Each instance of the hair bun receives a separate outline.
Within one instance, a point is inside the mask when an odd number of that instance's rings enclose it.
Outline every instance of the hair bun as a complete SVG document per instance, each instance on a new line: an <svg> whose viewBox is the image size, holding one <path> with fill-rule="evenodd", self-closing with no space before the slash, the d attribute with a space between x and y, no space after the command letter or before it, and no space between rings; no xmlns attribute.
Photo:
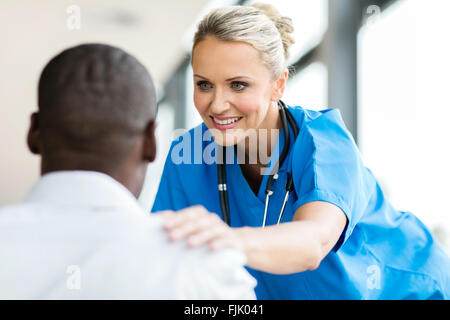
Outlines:
<svg viewBox="0 0 450 320"><path fill-rule="evenodd" d="M264 14L272 20L279 32L281 37L282 42L284 49L286 60L289 56L289 48L295 41L291 35L294 30L292 19L286 16L282 16L279 12L273 5L262 3L255 3L250 6L257 8L264 13Z"/></svg>

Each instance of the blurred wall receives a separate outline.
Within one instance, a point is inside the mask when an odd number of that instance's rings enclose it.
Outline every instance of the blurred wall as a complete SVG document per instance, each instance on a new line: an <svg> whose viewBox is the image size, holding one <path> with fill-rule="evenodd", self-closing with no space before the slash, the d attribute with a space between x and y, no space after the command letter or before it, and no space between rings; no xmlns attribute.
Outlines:
<svg viewBox="0 0 450 320"><path fill-rule="evenodd" d="M208 0L124 1L102 0L91 1L87 0L68 1L64 0L1 0L0 5L0 149L1 154L0 167L0 205L22 200L27 191L39 176L39 157L31 155L26 148L25 142L30 113L37 110L37 84L40 73L45 64L55 55L65 48L85 42L102 42L118 46L135 55L150 71L155 80L158 90L172 73L184 52L182 46L183 36ZM78 30L77 26L77 9L80 9ZM160 126L164 127L164 121Z"/></svg>

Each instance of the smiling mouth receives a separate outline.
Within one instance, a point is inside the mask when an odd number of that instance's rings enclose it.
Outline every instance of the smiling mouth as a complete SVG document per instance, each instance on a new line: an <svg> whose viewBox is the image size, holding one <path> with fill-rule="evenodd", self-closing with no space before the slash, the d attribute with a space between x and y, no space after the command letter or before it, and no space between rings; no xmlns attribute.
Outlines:
<svg viewBox="0 0 450 320"><path fill-rule="evenodd" d="M219 119L215 117L211 116L210 117L215 128L222 130L231 129L237 125L238 123L243 117L231 117L224 119Z"/></svg>
<svg viewBox="0 0 450 320"><path fill-rule="evenodd" d="M211 117L216 124L222 125L226 125L231 124L240 120L243 117L235 117L221 120L217 118L213 117Z"/></svg>

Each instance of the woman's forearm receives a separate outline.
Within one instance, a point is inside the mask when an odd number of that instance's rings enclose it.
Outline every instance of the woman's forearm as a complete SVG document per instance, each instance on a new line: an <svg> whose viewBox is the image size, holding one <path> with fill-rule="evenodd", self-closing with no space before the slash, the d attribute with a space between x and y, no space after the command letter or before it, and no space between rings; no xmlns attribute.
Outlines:
<svg viewBox="0 0 450 320"><path fill-rule="evenodd" d="M276 274L287 274L300 272L317 268L324 257L336 242L345 220L336 227L337 231L333 232L334 227L327 227L327 220L331 226L336 224L334 220L327 215L321 215L325 209L308 204L299 208L298 214L305 220L299 220L294 215L294 221L264 228L243 227L239 228L231 228L222 221L216 214L210 213L202 207L191 207L181 210L177 214L168 212L162 215L165 220L164 226L169 234L169 238L175 241L186 239L189 246L193 247L207 244L212 249L233 248L244 251L247 256L247 266L254 269ZM319 221L312 221L315 217ZM311 212L316 213L310 217Z"/></svg>
<svg viewBox="0 0 450 320"><path fill-rule="evenodd" d="M274 226L254 228L250 227L236 228L234 231L241 241L248 259L247 266L254 269L276 274L287 274L300 272L317 268L323 255L321 246L319 233L316 229L314 223L306 221L295 221Z"/></svg>

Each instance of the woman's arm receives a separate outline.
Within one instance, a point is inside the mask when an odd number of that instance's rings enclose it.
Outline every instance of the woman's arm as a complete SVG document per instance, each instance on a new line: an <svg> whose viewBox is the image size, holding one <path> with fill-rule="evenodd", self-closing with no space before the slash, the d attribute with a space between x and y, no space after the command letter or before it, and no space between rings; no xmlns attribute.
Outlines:
<svg viewBox="0 0 450 320"><path fill-rule="evenodd" d="M315 201L306 204L299 208L294 216L293 222L285 223L264 228L252 228L248 227L238 228L230 228L216 215L208 212L201 206L191 207L176 213L170 213L164 214L165 220L165 226L171 239L175 241L186 238L189 245L196 246L207 244L214 250L229 247L243 251L248 256L247 266L262 271L279 274L286 274L300 272L317 268L322 260L337 242L346 225L346 216L338 207L326 202Z"/></svg>
<svg viewBox="0 0 450 320"><path fill-rule="evenodd" d="M272 273L281 274L295 273L315 269L319 266L323 258L327 255L337 242L345 227L347 219L345 215L338 207L326 202L315 201L305 204L298 209L294 216L293 222L285 223L264 228L252 228L246 227L233 229L242 243L248 259L247 265L252 268Z"/></svg>

